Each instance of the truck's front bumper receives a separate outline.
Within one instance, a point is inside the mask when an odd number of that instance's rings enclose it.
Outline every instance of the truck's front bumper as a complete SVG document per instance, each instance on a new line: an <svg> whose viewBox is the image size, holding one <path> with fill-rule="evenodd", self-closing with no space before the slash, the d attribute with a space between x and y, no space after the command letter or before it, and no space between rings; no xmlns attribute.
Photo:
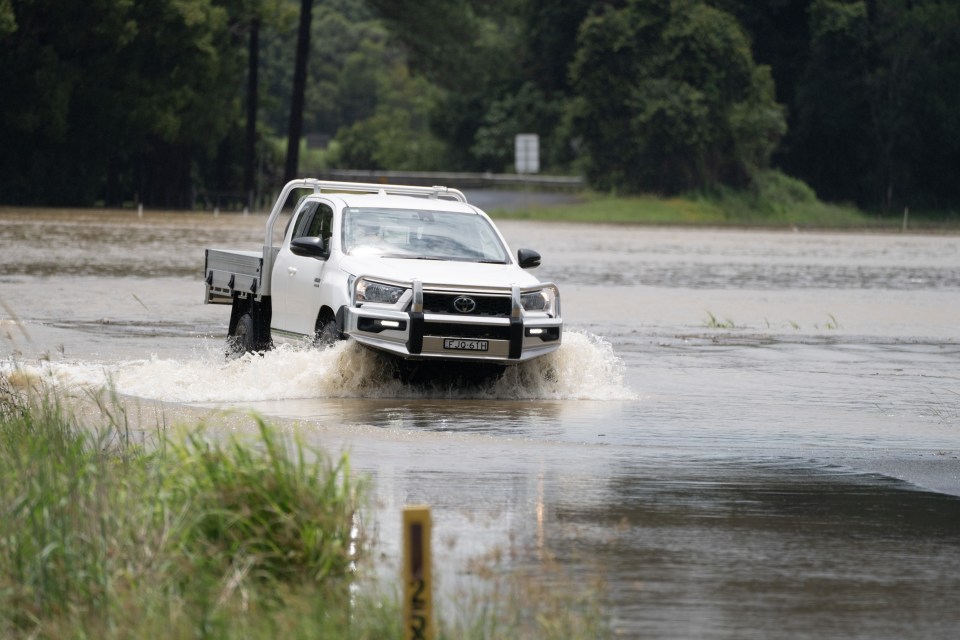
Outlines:
<svg viewBox="0 0 960 640"><path fill-rule="evenodd" d="M561 345L562 322L560 318L537 313L524 313L520 304L520 291L515 287L510 295L512 311L508 317L438 313L423 310L422 293L419 287L415 287L413 299L405 311L378 305L366 305L358 307L344 306L338 315L340 330L360 343L372 348L388 352L404 358L496 362L507 364L521 362L544 355L557 349Z"/></svg>

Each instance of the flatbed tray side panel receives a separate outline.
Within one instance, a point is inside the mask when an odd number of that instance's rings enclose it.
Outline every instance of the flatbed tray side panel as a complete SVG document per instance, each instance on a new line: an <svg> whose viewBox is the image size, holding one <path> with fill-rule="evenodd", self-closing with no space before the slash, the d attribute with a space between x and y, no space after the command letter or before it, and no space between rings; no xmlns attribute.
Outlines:
<svg viewBox="0 0 960 640"><path fill-rule="evenodd" d="M214 249L206 249L204 278L206 283L206 303L231 304L235 291L244 294L255 294L262 283L261 273L262 272L262 252Z"/></svg>
<svg viewBox="0 0 960 640"><path fill-rule="evenodd" d="M207 249L206 254L206 271L212 269L234 273L241 275L254 276L259 277L262 265L262 253L258 251L244 251L213 249Z"/></svg>

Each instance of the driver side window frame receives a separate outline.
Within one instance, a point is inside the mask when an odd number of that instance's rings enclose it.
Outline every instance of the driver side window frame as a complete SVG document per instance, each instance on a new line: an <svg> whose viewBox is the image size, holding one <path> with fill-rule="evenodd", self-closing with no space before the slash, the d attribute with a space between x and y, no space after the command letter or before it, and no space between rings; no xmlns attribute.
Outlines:
<svg viewBox="0 0 960 640"><path fill-rule="evenodd" d="M323 239L325 249L330 251L330 240L332 236L334 212L333 208L329 203L321 201L313 201L305 204L300 210L297 215L291 218L293 230L290 236L290 241L304 237L319 237Z"/></svg>
<svg viewBox="0 0 960 640"><path fill-rule="evenodd" d="M319 204L318 202L308 202L303 207L297 216L295 217L294 230L290 238L291 240L306 236L307 231L312 223L313 218Z"/></svg>

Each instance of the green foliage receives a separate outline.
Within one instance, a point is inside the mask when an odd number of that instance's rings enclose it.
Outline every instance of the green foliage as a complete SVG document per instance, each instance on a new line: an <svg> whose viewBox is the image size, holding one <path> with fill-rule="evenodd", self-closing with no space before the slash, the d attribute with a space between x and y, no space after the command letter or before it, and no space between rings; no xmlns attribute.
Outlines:
<svg viewBox="0 0 960 640"><path fill-rule="evenodd" d="M578 98L574 106L574 126L584 145L587 178L596 189L629 192L651 191L674 193L715 184L748 185L758 171L765 168L785 125L781 108L775 102L768 68L754 64L748 40L733 17L702 2L635 0L620 10L609 8L588 18L581 27L576 58L570 71Z"/></svg>
<svg viewBox="0 0 960 640"><path fill-rule="evenodd" d="M370 556L357 516L365 489L351 475L346 456L334 461L256 418L254 434L228 436L200 426L173 436L159 429L155 442L135 444L122 400L113 395L70 398L50 391L32 377L16 369L0 372L0 638L246 638L386 639L403 637L401 609L395 596L382 596L381 589L367 579ZM494 588L482 584L475 593L462 593L453 618L438 612L438 638L595 638L609 636L594 584L588 591L567 581L558 567L548 566L543 574L485 563L478 571ZM100 427L84 424L71 409L85 404Z"/></svg>
<svg viewBox="0 0 960 640"><path fill-rule="evenodd" d="M649 195L623 196L612 196L605 194L588 193L582 195L578 203L553 206L538 206L507 210L503 209L492 211L492 215L499 218L523 219L553 221L628 224L723 224L726 220L724 212L706 199L693 199L677 197L665 198Z"/></svg>
<svg viewBox="0 0 960 640"><path fill-rule="evenodd" d="M507 93L490 104L477 129L470 151L475 161L486 170L501 173L514 165L514 140L517 133L537 133L546 125L548 131L555 128L563 116L563 101L550 101L533 82L526 82L517 91ZM548 144L540 151L543 155L542 164L549 166L558 162L558 151L549 147L550 138L546 137Z"/></svg>
<svg viewBox="0 0 960 640"><path fill-rule="evenodd" d="M710 204L723 212L724 219L727 223L769 226L801 226L827 228L867 227L876 225L876 221L872 220L853 207L824 203L819 200L813 190L803 182L774 170L759 172L749 189L738 189L722 186L690 192L687 197Z"/></svg>
<svg viewBox="0 0 960 640"><path fill-rule="evenodd" d="M304 130L309 133L324 133L332 136L340 127L373 114L379 97L376 89L383 62L393 55L399 55L397 49L385 51L387 34L383 26L372 19L361 1L348 0L343 2L319 4L315 7L311 26L310 53L305 101ZM289 115L297 26L297 3L288 0L285 4L288 11L265 27L261 79L264 90L262 118L271 133L286 133Z"/></svg>
<svg viewBox="0 0 960 640"><path fill-rule="evenodd" d="M15 372L0 379L0 637L183 637L187 636L276 637L279 625L305 637L342 637L350 616L348 585L356 580L352 563L361 559L365 543L357 527L360 492L344 456L335 464L257 420L258 438L205 439L197 430L177 438L161 433L157 447L149 450L133 445L121 406L114 400L100 400L100 412L109 424L93 431L76 421L57 396L42 390L15 392L11 379L28 386L30 379ZM285 608L296 607L303 619L288 620Z"/></svg>
<svg viewBox="0 0 960 640"><path fill-rule="evenodd" d="M960 196L960 186L951 176L952 167L960 163L960 119L952 106L960 97L960 4L950 0L884 0L876 3L863 0L779 0L769 3L723 0L752 33L756 58L773 66L779 95L788 106L790 130L775 160L783 169L808 181L822 197L835 201L852 201L866 208L885 210L899 216L905 208L955 210Z"/></svg>
<svg viewBox="0 0 960 640"><path fill-rule="evenodd" d="M404 110L391 111L384 109L368 119L356 123L339 131L336 139L337 151L331 161L344 168L410 170L442 170L443 146L423 126L417 127L417 114Z"/></svg>
<svg viewBox="0 0 960 640"><path fill-rule="evenodd" d="M476 97L478 88L490 86L490 79L507 76L509 72L504 65L510 64L511 45L515 36L513 2L508 0L366 0L390 28L392 33L403 45L409 56L411 64L436 85L452 91L465 91Z"/></svg>
<svg viewBox="0 0 960 640"><path fill-rule="evenodd" d="M704 323L704 327L712 329L733 329L737 327L731 319L727 318L723 320L718 319L713 313L708 310L707 312L707 318Z"/></svg>
<svg viewBox="0 0 960 640"><path fill-rule="evenodd" d="M316 8L312 24L311 49L304 118L304 132L332 137L330 148L320 155L308 151L300 163L301 173L329 167L368 169L422 170L442 169L443 146L430 132L428 116L440 95L439 89L421 76L412 76L406 62L406 53L389 37L383 23L372 16L365 3L359 0L343 0L336 3L324 3ZM289 22L277 24L266 37L264 81L269 95L265 117L272 132L286 131L294 51L289 45L296 26Z"/></svg>
<svg viewBox="0 0 960 640"><path fill-rule="evenodd" d="M830 185L845 185L846 190L861 182L864 167L871 162L874 152L870 139L871 107L867 83L870 52L866 5L860 2L851 3L818 0L812 4L810 15L811 37L808 67L798 87L798 102L795 137L798 141L798 151L809 158L808 163L797 159L797 169L828 197L837 197L843 193Z"/></svg>
<svg viewBox="0 0 960 640"><path fill-rule="evenodd" d="M779 227L857 228L880 226L884 223L868 217L853 207L828 204L819 201L812 189L803 182L773 170L759 172L749 189L737 189L721 186L690 192L682 196L665 198L650 195L620 196L584 194L576 204L495 211L497 217L603 223L704 225L728 224Z"/></svg>
<svg viewBox="0 0 960 640"><path fill-rule="evenodd" d="M300 172L325 166L373 169L511 171L516 133L539 133L543 171L584 174L595 190L670 194L724 185L743 190L771 165L806 181L823 197L892 213L939 211L955 216L960 192L953 170L960 158L960 4L952 0L770 0L627 0L615 3L592 0L331 0L314 6L303 131L333 139L331 149L310 152ZM237 193L242 189L247 38L255 21L260 25L258 184L265 189L281 180L283 171L268 140L287 134L299 5L297 0L0 0L0 201L7 204L116 205L140 200L149 206L189 207L215 193ZM51 176L68 186L50 187Z"/></svg>
<svg viewBox="0 0 960 640"><path fill-rule="evenodd" d="M8 152L0 156L0 199L9 203L90 204L100 196L111 202L120 198L120 191L160 204L182 205L193 184L193 173L200 162L214 159L217 146L239 115L234 86L243 68L238 49L231 47L231 21L226 9L208 0L36 0L16 5L17 30L0 49L0 85L5 97L0 106L0 135ZM71 188L51 188L49 180L67 177Z"/></svg>
<svg viewBox="0 0 960 640"><path fill-rule="evenodd" d="M72 610L102 610L109 603L110 567L109 547L114 527L126 520L127 493L124 489L115 495L117 511L108 514L103 509L106 500L101 480L106 473L124 474L122 456L112 457L101 452L111 442L108 434L96 433L89 437L77 432L69 421L62 419L64 409L56 398L44 397L33 407L14 393L5 377L0 377L0 458L0 515L0 634L7 637L18 631L37 626L45 618L66 615Z"/></svg>
<svg viewBox="0 0 960 640"><path fill-rule="evenodd" d="M332 161L345 168L409 170L442 170L443 145L431 134L427 115L435 103L437 92L423 77L410 77L404 65L398 64L390 69L391 73L380 77L376 94L383 97L371 116L339 130L336 137L338 152Z"/></svg>
<svg viewBox="0 0 960 640"><path fill-rule="evenodd" d="M191 513L177 542L188 555L198 555L218 573L240 565L256 579L298 583L343 578L356 558L351 553L355 532L353 520L358 499L345 455L334 465L296 440L291 447L260 419L255 418L260 437L255 450L248 442L237 440L225 443L211 441L198 431L186 432L180 440L165 443L164 454L175 472L176 481L167 489L177 504L188 505Z"/></svg>
<svg viewBox="0 0 960 640"><path fill-rule="evenodd" d="M560 3L549 0L532 0L521 3L519 8L523 37L526 44L522 49L522 59L521 68L526 79L535 83L546 96L566 96L570 94L569 68L576 52L575 43L580 26L594 4L593 0L566 0Z"/></svg>
<svg viewBox="0 0 960 640"><path fill-rule="evenodd" d="M0 42L6 36L16 31L17 27L16 18L12 4L12 0L0 0Z"/></svg>
<svg viewBox="0 0 960 640"><path fill-rule="evenodd" d="M514 95L524 84L523 70L517 66L517 57L523 50L519 7L525 3L510 0L484 1L476 0L438 0L422 1L370 0L370 4L389 28L393 37L402 45L412 69L421 74L436 88L434 105L419 115L428 117L428 125L435 138L444 142L443 154L434 162L447 170L501 171L512 161L513 137L516 133L530 132L525 124L550 109L544 97L537 97L533 113L518 112L531 104L529 100L516 100ZM513 128L523 125L523 131Z"/></svg>

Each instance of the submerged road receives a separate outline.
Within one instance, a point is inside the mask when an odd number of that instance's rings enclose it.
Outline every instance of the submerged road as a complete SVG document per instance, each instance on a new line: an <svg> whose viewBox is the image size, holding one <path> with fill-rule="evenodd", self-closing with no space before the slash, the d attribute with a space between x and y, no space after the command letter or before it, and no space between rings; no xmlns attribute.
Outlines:
<svg viewBox="0 0 960 640"><path fill-rule="evenodd" d="M258 248L264 216L0 211L1 346L10 362L68 386L101 385L109 378L120 392L142 404L148 424L155 402L182 420L224 409L256 409L332 451L349 450L353 468L372 478L373 506L365 518L389 564L398 562L399 510L411 502L432 504L442 598L451 603L474 584L469 562L499 549L511 567L528 567L548 578L558 567L580 584L603 583L603 608L620 636L670 638L953 638L960 623L960 361L955 322L960 315L960 238L953 236L768 232L502 222L511 247L534 247L544 255L538 275L561 286L566 332L561 351L481 387L405 386L384 373L376 356L348 343L326 351L284 348L258 358L223 361L226 307L203 306L201 268L204 247ZM242 412L217 416L226 433L250 427Z"/></svg>

